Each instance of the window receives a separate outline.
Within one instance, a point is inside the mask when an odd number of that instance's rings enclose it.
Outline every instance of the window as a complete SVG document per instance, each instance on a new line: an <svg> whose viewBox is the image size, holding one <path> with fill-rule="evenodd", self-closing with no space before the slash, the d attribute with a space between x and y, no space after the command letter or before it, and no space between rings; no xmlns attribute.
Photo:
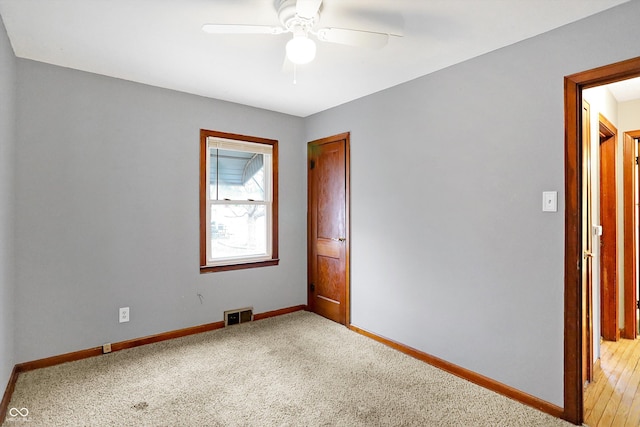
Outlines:
<svg viewBox="0 0 640 427"><path fill-rule="evenodd" d="M201 130L200 173L200 272L222 271L265 266L278 264L277 203L277 157L277 141L268 139L205 130Z"/></svg>

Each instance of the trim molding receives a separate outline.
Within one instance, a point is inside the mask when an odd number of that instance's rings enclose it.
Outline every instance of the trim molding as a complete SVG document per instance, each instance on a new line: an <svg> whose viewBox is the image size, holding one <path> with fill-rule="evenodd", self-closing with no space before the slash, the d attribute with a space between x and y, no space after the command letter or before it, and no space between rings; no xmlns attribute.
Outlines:
<svg viewBox="0 0 640 427"><path fill-rule="evenodd" d="M6 388L3 397L1 402L0 400L0 423L4 422L13 391L14 391L18 376L18 371L15 365L9 378L8 384Z"/></svg>
<svg viewBox="0 0 640 427"><path fill-rule="evenodd" d="M272 317L275 317L286 314L307 309L307 305L297 305L299 306L294 306L271 311L263 313L254 314L254 321L260 320Z"/></svg>
<svg viewBox="0 0 640 427"><path fill-rule="evenodd" d="M17 364L14 367L0 405L0 424L5 421L6 414L16 383L19 374L25 372L88 358L103 355L102 346L99 346L55 356ZM119 342L111 344L112 352L113 352L186 336L214 330L224 328L224 321L210 323L161 333ZM299 305L271 311L254 315L254 321L261 320L307 309L307 305Z"/></svg>
<svg viewBox="0 0 640 427"><path fill-rule="evenodd" d="M370 338L426 363L440 369L485 388L534 408L558 418L562 418L564 413L562 408L524 392L492 379L454 364L439 358L375 334L350 324L349 329L355 332Z"/></svg>

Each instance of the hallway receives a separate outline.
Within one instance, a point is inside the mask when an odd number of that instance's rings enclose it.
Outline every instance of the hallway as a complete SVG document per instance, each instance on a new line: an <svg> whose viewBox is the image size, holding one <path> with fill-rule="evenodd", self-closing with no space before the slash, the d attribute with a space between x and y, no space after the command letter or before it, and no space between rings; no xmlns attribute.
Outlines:
<svg viewBox="0 0 640 427"><path fill-rule="evenodd" d="M627 426L640 427L640 339L634 340L622 339L618 342L602 341L601 346L601 357L599 365L595 370L594 381L586 388L584 396L584 405L585 411L584 424L590 427Z"/></svg>

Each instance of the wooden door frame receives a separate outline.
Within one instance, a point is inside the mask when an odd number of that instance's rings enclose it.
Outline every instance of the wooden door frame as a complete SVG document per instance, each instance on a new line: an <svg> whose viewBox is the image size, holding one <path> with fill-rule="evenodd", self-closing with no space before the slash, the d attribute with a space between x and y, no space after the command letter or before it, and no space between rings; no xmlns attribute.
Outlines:
<svg viewBox="0 0 640 427"><path fill-rule="evenodd" d="M345 234L346 240L344 245L345 249L345 321L344 326L351 326L350 318L350 244L350 148L350 132L347 132L323 138L308 142L307 147L307 153L311 145L318 145L345 140ZM307 202L308 206L307 215L307 274L308 278L307 291L307 307L311 307L311 301L312 295L310 290L311 276L310 262L309 258L311 253L311 211L309 208L309 198L312 192L311 183L307 176ZM307 171L309 171L309 153L307 155Z"/></svg>
<svg viewBox="0 0 640 427"><path fill-rule="evenodd" d="M613 341L618 341L620 337L618 311L619 299L618 258L617 252L618 248L618 240L617 236L618 230L617 217L618 191L616 170L617 166L617 128L603 115L599 113L599 123L600 181L599 185L600 203L600 223L603 227L603 233L600 239L601 247L599 256L600 262L600 305L601 309L600 316L601 321L600 328L602 337L606 340ZM609 287L605 282L605 278L611 283Z"/></svg>
<svg viewBox="0 0 640 427"><path fill-rule="evenodd" d="M635 196L638 192L635 174L636 165L635 160L635 139L640 137L640 130L628 131L623 134L623 161L624 235L624 321L624 327L622 331L622 337L626 339L636 339L637 333L637 327L636 302L638 298L637 291L637 282L638 266L636 262L636 254L638 249L636 245L636 238L638 231L635 216L636 211Z"/></svg>
<svg viewBox="0 0 640 427"><path fill-rule="evenodd" d="M581 278L582 244L582 229L581 225L582 213L581 200L582 164L581 127L582 89L612 83L617 81L640 76L640 57L617 63L570 75L564 78L565 164L565 241L564 270L565 274L564 287L564 410L563 417L568 421L578 425L583 421L582 346L582 293Z"/></svg>
<svg viewBox="0 0 640 427"><path fill-rule="evenodd" d="M586 233L582 235L582 248L584 252L583 267L587 267L582 272L582 281L583 291L582 300L583 342L583 349L585 345L587 350L582 352L582 383L586 384L592 381L593 377L593 267L593 246L592 227L593 223L592 182L592 146L590 112L590 104L583 98L582 103L582 146L584 147L583 156L587 163L582 165L582 171L584 179L584 188L580 190L587 197L582 200L583 215L581 227Z"/></svg>

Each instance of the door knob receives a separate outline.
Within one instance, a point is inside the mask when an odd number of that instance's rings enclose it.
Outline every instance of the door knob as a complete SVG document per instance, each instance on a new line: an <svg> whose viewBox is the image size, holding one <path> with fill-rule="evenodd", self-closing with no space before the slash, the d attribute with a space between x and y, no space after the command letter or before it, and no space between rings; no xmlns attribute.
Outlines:
<svg viewBox="0 0 640 427"><path fill-rule="evenodd" d="M336 241L342 242L346 241L346 238L345 237L342 237L338 238L331 238L331 240Z"/></svg>

